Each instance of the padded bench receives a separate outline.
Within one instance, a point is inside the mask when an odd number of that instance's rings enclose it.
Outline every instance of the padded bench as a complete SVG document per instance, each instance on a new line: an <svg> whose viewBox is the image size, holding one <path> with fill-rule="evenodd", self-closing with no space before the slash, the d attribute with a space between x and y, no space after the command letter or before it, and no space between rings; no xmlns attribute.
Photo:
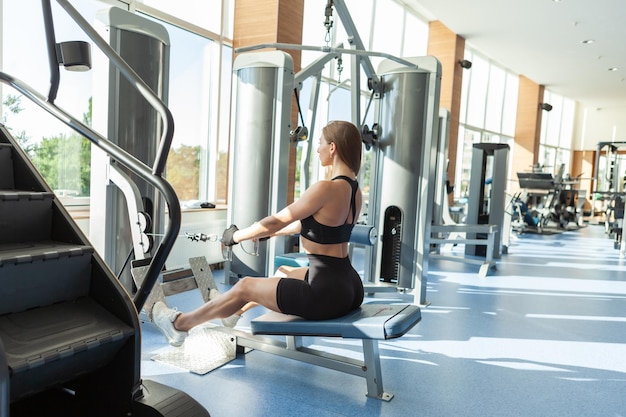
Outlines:
<svg viewBox="0 0 626 417"><path fill-rule="evenodd" d="M384 392L382 379L378 341L401 337L421 320L421 311L419 306L411 304L364 304L358 309L345 316L336 319L316 321L303 319L299 317L270 312L251 321L251 330L253 335L284 335L288 339L283 343L266 341L262 344L256 343L254 338L237 340L239 345L261 350L313 364L367 378L367 396L388 401L394 398L392 394ZM330 337L337 337L362 340L363 354L362 361L309 348L302 346L301 336Z"/></svg>

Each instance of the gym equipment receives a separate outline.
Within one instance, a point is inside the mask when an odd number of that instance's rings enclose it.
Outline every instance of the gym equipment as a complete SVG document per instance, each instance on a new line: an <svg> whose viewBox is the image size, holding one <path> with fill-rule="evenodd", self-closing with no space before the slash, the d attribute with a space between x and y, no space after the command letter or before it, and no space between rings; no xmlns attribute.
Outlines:
<svg viewBox="0 0 626 417"><path fill-rule="evenodd" d="M290 140L290 110L293 79L293 65L290 55L281 51L251 53L238 55L234 62L232 139L230 152L231 158L229 177L227 224L247 225L278 211L286 206L287 175ZM233 260L226 265L225 281L231 285L237 276L269 276L275 255L285 253L283 238L271 240L260 248L259 256L252 256L242 250L241 246L233 247Z"/></svg>
<svg viewBox="0 0 626 417"><path fill-rule="evenodd" d="M263 48L270 48L319 51L325 54L295 76L294 88L299 89L303 80L310 76L317 77L312 86L312 105L310 121L315 119L321 69L333 58L340 59L343 53L351 57L351 121L361 129L365 147L375 149L372 178L376 178L370 188L367 216L367 223L381 232L381 241L372 247L366 246L366 257L373 260L365 264L364 281L368 282L366 292L415 291L420 303L425 303L425 295L428 265L428 236L432 213L430 205L434 195L435 161L438 124L441 64L433 57L400 58L384 53L366 51L344 0L337 0L328 4L325 12L328 20L335 8L349 37L352 48L307 46L279 43L268 43L239 48L235 52L241 54ZM361 70L368 77L367 84L372 93L371 98L378 99L378 121L371 130L361 122ZM376 73L370 60L371 56L384 57ZM311 150L315 127L310 123L308 141ZM305 174L304 184L308 184L308 164L301 169ZM305 163L310 159L307 152ZM380 283L381 274L385 275Z"/></svg>
<svg viewBox="0 0 626 417"><path fill-rule="evenodd" d="M169 224L147 268L145 280L132 299L95 250L6 128L0 125L0 168L2 186L0 192L0 324L0 416L119 416L123 415L148 416L180 415L180 410L188 410L188 415L209 416L202 406L183 392L141 378L141 329L137 311L142 308L163 267L180 228L180 206L174 190L162 176L173 133L173 119L166 106L66 0L56 0L70 16L157 111L162 123L163 130L154 166L149 167L54 104L58 85L58 61L55 55L55 39L50 1L42 0L52 84L47 98L12 76L0 71L0 82L8 85L102 149L119 164L139 176L157 190L168 204Z"/></svg>
<svg viewBox="0 0 626 417"><path fill-rule="evenodd" d="M466 224L477 225L489 224L497 226L491 257L500 258L502 251L502 244L501 233L503 229L504 219L505 197L509 145L494 143L473 143L470 183L468 201L468 211L466 219ZM474 256L486 256L486 245L466 244L464 254ZM484 238L488 237L483 233L467 232L467 239Z"/></svg>
<svg viewBox="0 0 626 417"><path fill-rule="evenodd" d="M498 230L498 226L491 224L447 224L443 225L432 225L430 243L436 247L434 252L429 255L434 259L442 259L462 262L476 264L480 265L479 274L480 277L486 277L490 269L495 268L496 264L493 258L493 254L496 246L495 235ZM462 244L467 245L481 245L485 246L485 259L483 260L454 255L446 255L440 253L439 248L441 244L450 245ZM476 237L469 237L468 234L474 235Z"/></svg>
<svg viewBox="0 0 626 417"><path fill-rule="evenodd" d="M384 392L378 345L378 341L401 337L421 320L421 309L415 304L379 304L373 303L363 305L358 309L343 317L331 320L319 321L304 320L298 317L271 312L251 321L252 335L281 335L286 337L286 342L279 342L273 339L265 339L262 343L252 339L237 341L244 346L265 351L320 366L365 377L367 385L367 396L389 402L393 398L393 394ZM360 361L305 347L302 342L302 336L339 337L349 339L361 339L364 359Z"/></svg>
<svg viewBox="0 0 626 417"><path fill-rule="evenodd" d="M435 195L435 161L437 157L437 147L441 64L433 57L406 58L415 65L411 68L390 60L383 60L378 69L384 93L380 100L378 114L381 134L376 145L377 163L373 177L375 181L370 192L369 217L378 230L382 231L381 240L375 249L376 261L371 267L376 269L367 276L380 278L383 285L415 291L417 301L425 303L430 231L433 213L432 203ZM376 292L381 286L367 286L366 291Z"/></svg>
<svg viewBox="0 0 626 417"><path fill-rule="evenodd" d="M165 351L165 355L175 356L177 351L184 351L186 356L185 361L191 363L192 368L182 362L177 364L198 373L206 373L233 360L234 345L241 348L239 352L253 349L281 356L366 378L367 396L389 402L394 395L384 391L378 344L378 340L387 340L401 337L421 321L421 311L418 305L410 304L384 304L372 303L366 304L342 317L329 320L305 320L297 316L287 315L271 311L251 321L251 333L240 329L221 326L210 322L203 324L198 334L204 339L224 340L208 346L202 345L202 352L195 353L189 349L185 350L185 346L171 349L172 355ZM339 338L361 340L363 351L363 360L325 351L318 347L304 346L302 336ZM192 276L186 270L184 280L198 280L196 285L176 284L177 292L198 289L203 292L203 297L207 302L207 296L203 289L215 287L214 279L205 257L190 258ZM156 293L166 294L165 283ZM190 333L185 342L197 336ZM273 336L285 336L284 342ZM162 357L152 359L163 361ZM170 364L177 365L173 360ZM140 269L136 273L143 273Z"/></svg>
<svg viewBox="0 0 626 417"><path fill-rule="evenodd" d="M537 171L531 172L517 172L520 187L524 189L524 197L519 193L512 203L517 206L519 210L523 215L525 226L540 233L551 225L563 230L570 222L578 226L580 220L579 214L584 204L584 190L580 198L581 190L577 190L578 179L568 179L563 174L566 165L562 164L556 176L549 173Z"/></svg>
<svg viewBox="0 0 626 417"><path fill-rule="evenodd" d="M620 250L620 257L626 257L626 242L623 238L625 225L623 212L624 200L626 200L626 166L624 153L619 151L622 147L626 146L626 142L599 142L597 146L594 174L592 184L592 193L591 216L595 216L595 201L601 201L603 205L601 210L604 214L605 233L614 238L614 247Z"/></svg>
<svg viewBox="0 0 626 417"><path fill-rule="evenodd" d="M134 291L127 259L140 260L151 256L154 235L162 234L164 227L164 205L155 188L132 172L114 161L105 152L96 148L92 151L91 172L90 240L130 293ZM94 112L93 125L95 130L102 132L116 144L144 163L154 161L157 155L160 135L162 129L158 114L148 101L120 74L120 70L110 63L104 55L96 54L93 73L98 87L94 90L93 107L107 110ZM167 104L169 81L169 35L162 25L132 13L114 7L98 13L96 28L116 52L165 104Z"/></svg>
<svg viewBox="0 0 626 417"><path fill-rule="evenodd" d="M449 193L447 181L448 157L449 126L450 122L450 111L440 107L439 112L438 137L437 142L437 156L435 162L435 174L434 197L432 220L432 224L450 224L454 223L450 217L448 209L448 197Z"/></svg>

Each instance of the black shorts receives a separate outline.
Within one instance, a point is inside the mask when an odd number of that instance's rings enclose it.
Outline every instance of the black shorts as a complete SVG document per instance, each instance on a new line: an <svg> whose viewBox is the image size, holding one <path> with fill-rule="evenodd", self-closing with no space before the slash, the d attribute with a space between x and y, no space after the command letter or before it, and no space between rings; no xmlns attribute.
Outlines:
<svg viewBox="0 0 626 417"><path fill-rule="evenodd" d="M340 317L359 307L363 301L364 292L361 278L352 265L349 258L340 258L322 255L315 255L309 254L309 269L304 280L289 278L284 278L279 281L277 288L277 303L282 313L296 315L311 320L322 320Z"/></svg>

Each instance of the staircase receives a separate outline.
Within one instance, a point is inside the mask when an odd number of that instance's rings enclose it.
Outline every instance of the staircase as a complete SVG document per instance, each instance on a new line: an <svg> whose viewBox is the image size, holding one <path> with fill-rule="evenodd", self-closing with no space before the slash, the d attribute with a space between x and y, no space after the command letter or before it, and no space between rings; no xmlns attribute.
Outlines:
<svg viewBox="0 0 626 417"><path fill-rule="evenodd" d="M140 380L140 323L133 301L93 248L5 127L0 124L0 416L101 416L168 415L166 409L177 410L173 415L204 416L209 414L185 394L148 381L150 389ZM162 410L155 414L154 408Z"/></svg>

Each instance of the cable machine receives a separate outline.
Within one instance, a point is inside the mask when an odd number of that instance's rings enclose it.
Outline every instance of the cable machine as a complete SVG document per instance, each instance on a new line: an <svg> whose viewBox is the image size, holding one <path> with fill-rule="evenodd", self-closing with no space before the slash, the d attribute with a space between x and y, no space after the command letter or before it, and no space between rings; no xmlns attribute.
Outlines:
<svg viewBox="0 0 626 417"><path fill-rule="evenodd" d="M334 7L350 39L352 48L332 47L316 47L276 43L256 45L237 49L239 56L256 49L271 48L318 51L324 53L321 57L295 75L293 86L297 93L306 78L313 77L310 112L316 112L322 68L331 60L348 54L351 59L351 121L361 129L365 147L374 149L372 182L370 190L367 224L375 227L382 235L373 247L367 247L365 255L367 259L364 274L368 292L387 291L416 291L415 297L424 304L428 262L428 236L432 215L435 181L435 160L437 156L437 141L441 64L434 57L399 58L388 54L366 51L344 1L328 1L325 11L327 32L332 25L331 17ZM361 69L368 78L367 85L371 92L371 100L377 98L375 117L379 119L370 129L361 120ZM376 72L370 61L371 55L385 58ZM252 112L234 111L235 117L257 118ZM308 152L313 148L314 128L310 126L308 138ZM284 107L290 110L290 102L284 99ZM283 94L290 86L286 77ZM242 158L241 154L234 152L232 158ZM272 179L283 174L271 172ZM311 158L307 153L305 166ZM252 206L258 203L247 199ZM231 206L237 206L236 201L231 201ZM250 123L241 121L234 125ZM233 263L233 269L237 264L237 258ZM309 172L307 166L301 171ZM237 167L242 162L233 162ZM308 184L306 173L304 180Z"/></svg>
<svg viewBox="0 0 626 417"><path fill-rule="evenodd" d="M257 52L238 55L234 62L232 139L230 153L232 157L229 169L228 209L227 218L228 224L247 225L286 207L286 200L288 169L291 95L294 77L292 59L287 53L280 51L267 52ZM284 253L284 246L280 243L283 239L271 239L265 244L254 248L238 245L233 248L232 259L226 266L225 278L228 282L236 276L269 276L273 271L273 260L276 255Z"/></svg>
<svg viewBox="0 0 626 417"><path fill-rule="evenodd" d="M376 271L370 275L378 277L382 284L393 284L402 289L415 292L416 299L422 304L426 302L425 298L428 264L430 226L432 221L435 188L439 107L439 92L441 72L441 64L433 57L408 58L416 66L412 68L403 67L392 61L385 60L378 66L384 93L379 104L379 124L381 133L376 147L377 163L369 212L372 222L382 234L376 248Z"/></svg>

